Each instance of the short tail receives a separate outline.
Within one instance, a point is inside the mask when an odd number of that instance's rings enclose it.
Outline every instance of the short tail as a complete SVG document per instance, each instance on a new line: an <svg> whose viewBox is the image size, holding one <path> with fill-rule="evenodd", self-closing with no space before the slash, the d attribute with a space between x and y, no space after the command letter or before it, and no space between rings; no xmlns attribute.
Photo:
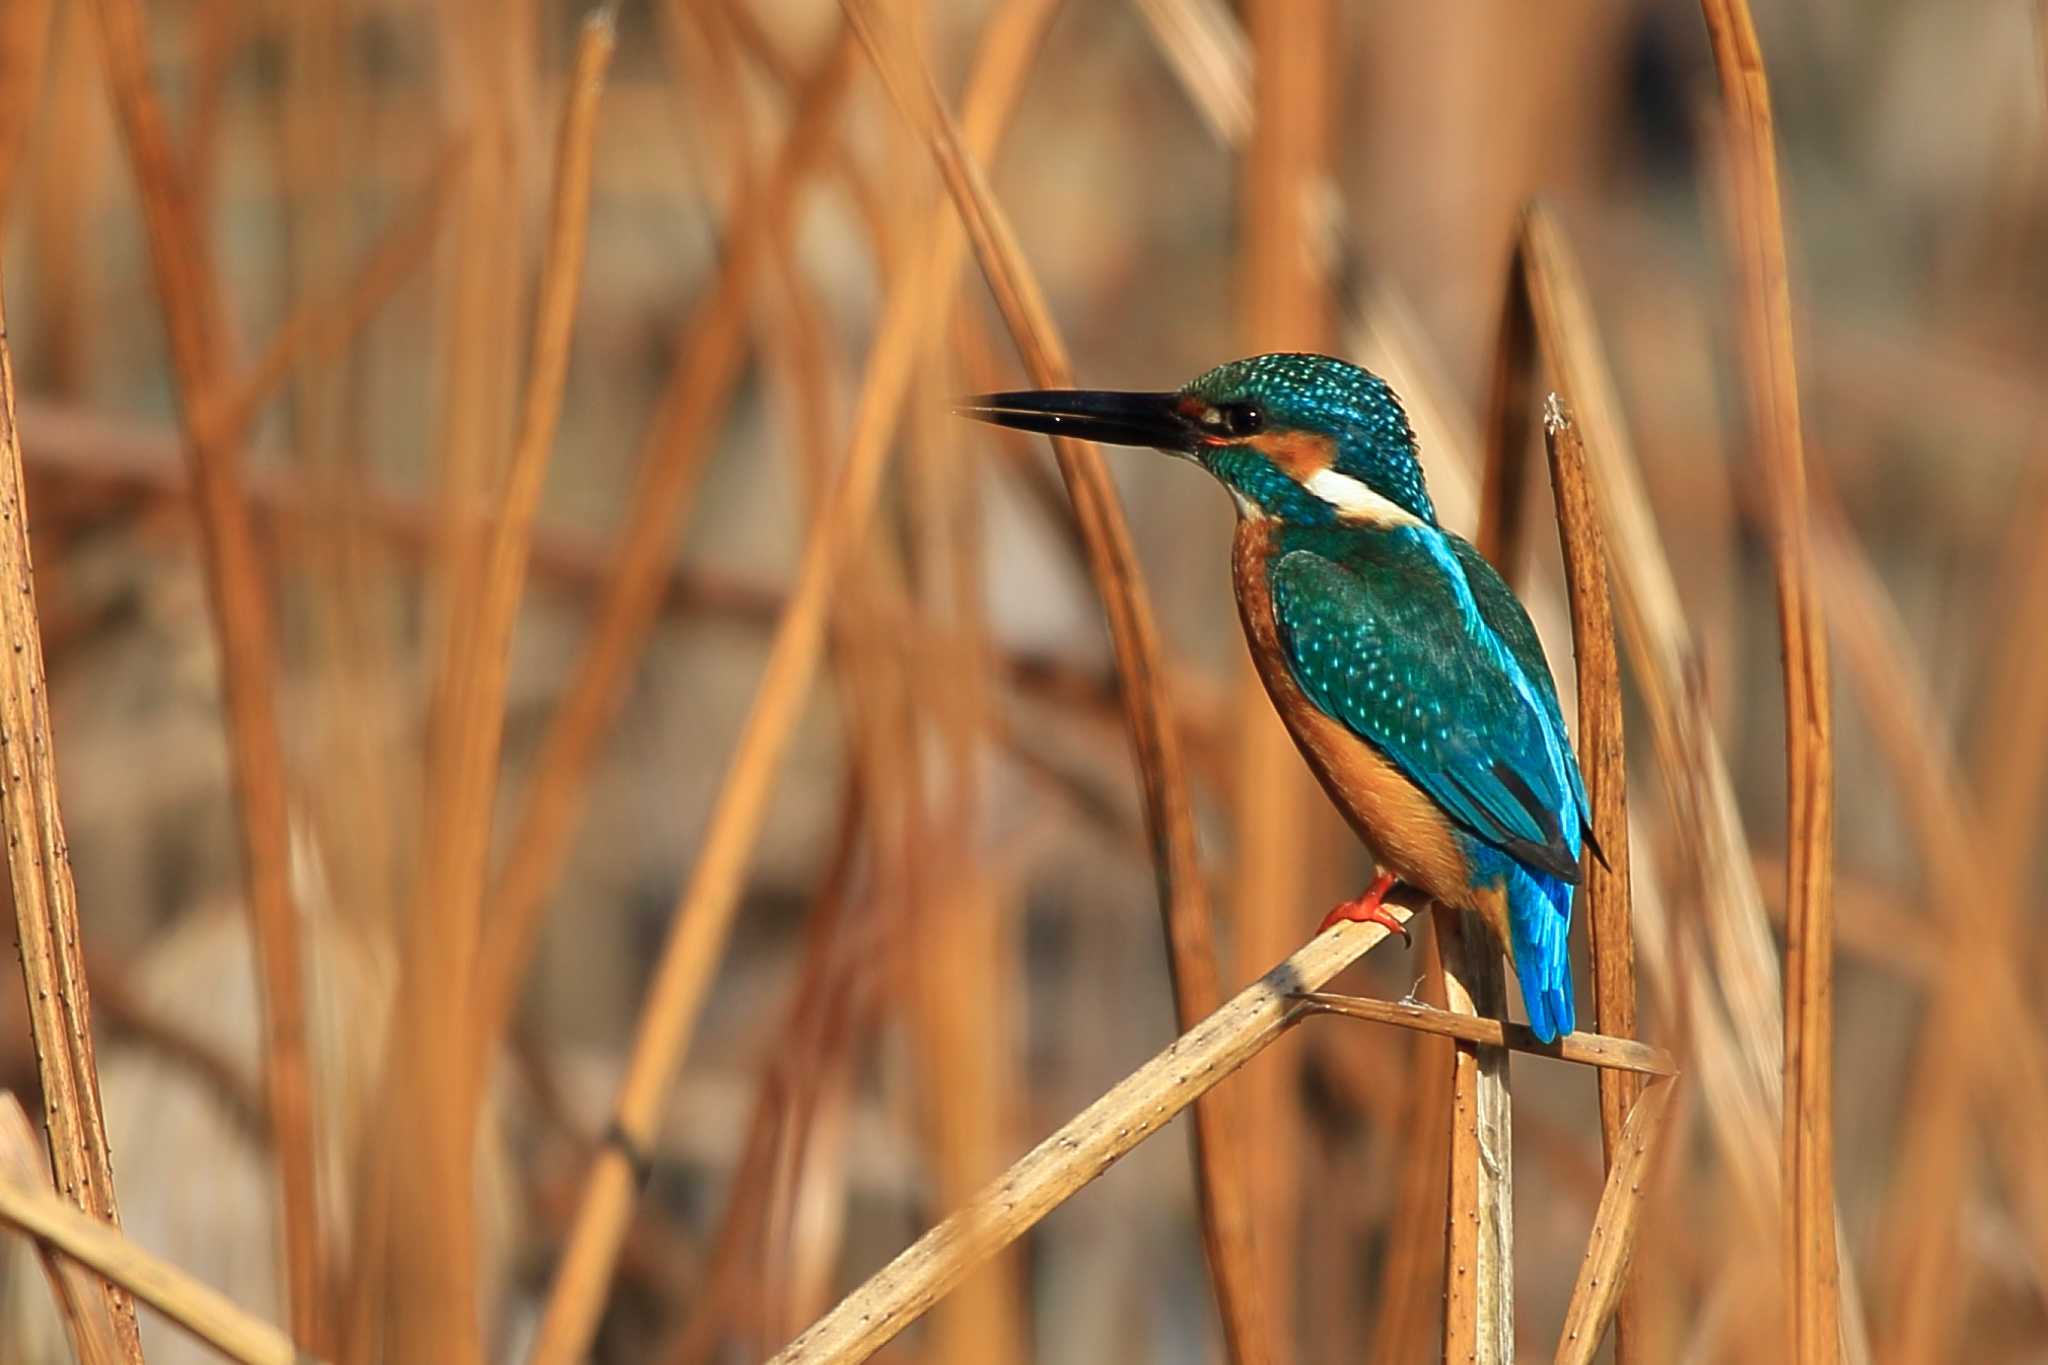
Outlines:
<svg viewBox="0 0 2048 1365"><path fill-rule="evenodd" d="M1509 870L1507 881L1508 914L1514 961L1530 1026L1538 1040L1547 1043L1575 1029L1575 1005L1569 953L1569 936L1574 888L1552 876L1516 865Z"/></svg>

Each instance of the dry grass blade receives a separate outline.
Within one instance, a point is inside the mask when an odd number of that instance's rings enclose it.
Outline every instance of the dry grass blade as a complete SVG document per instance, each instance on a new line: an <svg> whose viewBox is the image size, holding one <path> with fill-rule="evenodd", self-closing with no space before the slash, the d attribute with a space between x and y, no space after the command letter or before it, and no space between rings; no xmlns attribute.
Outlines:
<svg viewBox="0 0 2048 1365"><path fill-rule="evenodd" d="M77 1210L49 1190L19 1180L0 1169L0 1223L24 1233L116 1284L229 1358L250 1365L304 1365L316 1359L297 1350L284 1332L250 1315L207 1286L137 1246L112 1227Z"/></svg>
<svg viewBox="0 0 2048 1365"><path fill-rule="evenodd" d="M772 1365L848 1365L866 1359L911 1324L966 1274L1019 1236L1280 1035L1307 1012L1298 995L1315 990L1389 936L1385 927L1346 921L1321 934L1212 1014L1033 1149L964 1208L927 1233L774 1357ZM1418 903L1389 901L1392 914L1406 923Z"/></svg>
<svg viewBox="0 0 2048 1365"><path fill-rule="evenodd" d="M1634 1101L1617 1144L1609 1151L1610 1162L1586 1255L1569 1302L1556 1359L1559 1365L1591 1365L1608 1319L1615 1314L1625 1287L1647 1196L1644 1187L1650 1177L1663 1132L1663 1121L1674 1082L1666 1078L1647 1087Z"/></svg>
<svg viewBox="0 0 2048 1365"><path fill-rule="evenodd" d="M1579 714L1578 750L1591 814L1592 836L1604 856L1586 860L1582 899L1590 949L1596 1027L1601 1033L1633 1038L1637 1030L1637 997L1631 891L1627 780L1620 674L1608 580L1608 551L1590 487L1586 456L1579 433L1553 395L1545 410L1544 428L1571 607ZM1609 1071L1599 1077L1603 1154L1612 1173L1626 1140L1624 1134L1642 1087L1632 1076ZM1617 1326L1617 1360L1623 1365L1635 1359L1632 1302L1624 1297ZM1510 292L1523 295L1519 279Z"/></svg>
<svg viewBox="0 0 2048 1365"><path fill-rule="evenodd" d="M1514 1359L1512 1128L1507 1048L1460 1041L1455 1054L1451 1086L1449 1193L1445 1211L1444 1311L1444 1359L1502 1365ZM1506 1013L1505 968L1490 933L1476 914L1438 905L1434 919L1448 1010L1477 1019L1498 1019Z"/></svg>
<svg viewBox="0 0 2048 1365"><path fill-rule="evenodd" d="M480 1357L474 1160L479 1102L498 1038L483 1033L473 1005L511 638L523 592L530 533L555 437L583 263L596 116L615 37L609 20L594 16L583 26L561 117L550 228L540 276L523 410L510 464L493 494L489 469L478 468L475 501L466 482L452 484L459 523L443 546L453 561L428 743L423 865L407 920L396 1029L389 1064L411 1106L404 1153L372 1158L390 1164L394 1216L386 1248L367 1246L358 1270L374 1284L374 1267L389 1263L389 1319L396 1353L452 1360Z"/></svg>
<svg viewBox="0 0 2048 1365"><path fill-rule="evenodd" d="M133 1358L124 1350L111 1303L104 1287L108 1284L76 1262L53 1252L46 1244L37 1243L38 1253L74 1351L82 1365L112 1365ZM0 1181L28 1187L46 1187L49 1180L48 1163L28 1116L12 1093L0 1092Z"/></svg>
<svg viewBox="0 0 2048 1365"><path fill-rule="evenodd" d="M1218 141L1229 148L1242 145L1251 133L1253 121L1253 60L1243 33L1229 9L1216 0L1138 0L1138 7L1173 70Z"/></svg>
<svg viewBox="0 0 2048 1365"><path fill-rule="evenodd" d="M1955 925L1910 1076L1911 1093L1884 1230L1884 1264L1890 1309L1882 1336L1889 1360L1909 1362L1939 1360L1953 1352L1955 1323L1968 1300L1975 1266L1960 1254L1963 1216L1972 1188L1972 1107L1981 1109L2011 1182L2017 1214L2038 1258L2048 1253L2048 1188L2027 1135L2048 1129L2048 1057L2019 971L2022 962L2019 873L2000 877L1980 809L1969 796L1908 638L1872 566L1855 547L1836 513L1821 516L1815 542L1818 576L1850 678L1889 767L1933 884L1954 896Z"/></svg>
<svg viewBox="0 0 2048 1365"><path fill-rule="evenodd" d="M367 326L417 267L428 257L444 218L452 187L461 183L461 171L469 148L459 141L440 154L406 210L395 216L350 278L326 295L303 304L274 334L262 353L229 388L209 396L209 405L192 420L199 439L211 445L235 446L246 436L255 415L306 357L336 352Z"/></svg>
<svg viewBox="0 0 2048 1365"><path fill-rule="evenodd" d="M430 831L425 884L433 890L421 904L446 917L455 906L472 917L480 914L486 876L490 819L496 787L511 640L524 590L534 521L558 427L585 253L598 108L617 37L608 10L588 17L581 31L558 135L555 183L518 435L485 545L479 593L450 637L434 753L430 758L429 820L446 824ZM469 1021L473 1054L462 1086L472 1112L499 1039L476 1026L500 1022L493 1015ZM469 932L466 959L474 972L476 933ZM460 1127L473 1130L473 1116Z"/></svg>
<svg viewBox="0 0 2048 1365"><path fill-rule="evenodd" d="M1785 1232L1793 1295L1788 1358L1802 1363L1836 1359L1840 1351L1840 1305L1834 1207L1832 963L1833 754L1827 642L1813 576L1785 241L1769 90L1748 0L1703 0L1702 7L1721 81L1738 256L1743 278L1743 355L1751 386L1751 416L1771 495L1777 593L1784 655L1788 777L1788 864L1783 1142L1790 1215Z"/></svg>
<svg viewBox="0 0 2048 1365"><path fill-rule="evenodd" d="M15 173L38 107L50 34L51 0L17 0L0 19L0 226L6 223Z"/></svg>
<svg viewBox="0 0 2048 1365"><path fill-rule="evenodd" d="M1676 1076L1676 1062L1666 1050L1631 1038L1579 1031L1564 1035L1551 1043L1540 1043L1526 1026L1441 1009L1413 1000L1391 1001L1318 992L1302 992L1302 1001L1317 1011L1403 1027L1413 1031L1596 1067L1603 1073L1656 1078Z"/></svg>
<svg viewBox="0 0 2048 1365"><path fill-rule="evenodd" d="M1327 0L1260 0L1246 9L1257 68L1253 133L1240 161L1239 220L1243 249L1239 285L1245 354L1330 349L1332 301L1314 245L1319 191L1328 179L1335 15ZM1233 979L1247 980L1299 940L1298 909L1329 886L1311 884L1311 873L1321 861L1316 839L1327 830L1349 845L1351 833L1325 817L1328 808L1273 707L1247 652L1238 658L1235 711L1236 767L1230 787L1233 825L1230 907L1236 925ZM1282 1047L1249 1068L1233 1090L1243 1118L1243 1166L1255 1234L1266 1327L1248 1347L1259 1359L1295 1359L1304 1134L1295 1047Z"/></svg>
<svg viewBox="0 0 2048 1365"><path fill-rule="evenodd" d="M1105 610L1118 663L1127 725L1136 754L1167 936L1177 1015L1184 1030L1210 1011L1221 995L1209 912L1187 792L1185 764L1164 691L1162 652L1147 595L1138 576L1129 533L1098 451L1087 443L1058 438L1051 442L1086 542L1090 571ZM1041 290L979 168L947 111L932 79L868 0L841 0L899 106L926 140L968 233L975 255L1034 383L1044 388L1071 385L1071 367ZM1250 1213L1229 1110L1230 1095L1226 1091L1196 1106L1194 1129L1204 1231L1227 1346L1239 1360L1266 1338L1250 1241Z"/></svg>
<svg viewBox="0 0 2048 1365"><path fill-rule="evenodd" d="M235 795L240 817L241 848L264 1002L266 1087L280 1168L291 1320L296 1341L310 1348L323 1339L321 1306L327 1296L314 1176L314 1131L298 931L290 884L287 778L272 683L273 661L268 597L232 446L207 440L199 421L229 381L221 302L196 212L168 137L164 115L151 81L138 0L94 0L106 68L146 213L150 248L184 406L188 452L202 532L206 573L221 657Z"/></svg>
<svg viewBox="0 0 2048 1365"><path fill-rule="evenodd" d="M615 1106L610 1140L596 1159L531 1357L544 1365L580 1359L595 1330L633 1199L640 1157L650 1147L662 1097L694 1031L706 987L724 947L738 902L745 865L758 834L776 771L817 668L833 586L849 553L863 540L878 495L897 419L936 299L950 291L960 264L961 242L949 215L935 213L931 232L908 239L871 353L838 483L815 521L758 690L736 746L696 864L676 904ZM1012 0L990 23L969 89L977 143L992 148L1012 109L1052 8L1047 0Z"/></svg>
<svg viewBox="0 0 2048 1365"><path fill-rule="evenodd" d="M6 344L4 304L0 304L0 521L5 523L0 553L0 630L13 647L0 651L0 744L7 756L0 800L22 975L44 1106L51 1172L65 1199L96 1217L118 1226L118 1212L96 1066L78 908L58 796L39 620L37 615L11 354ZM131 1304L114 1285L102 1285L129 1360L141 1360Z"/></svg>
<svg viewBox="0 0 2048 1365"><path fill-rule="evenodd" d="M793 212L798 192L828 147L834 119L849 83L856 53L850 34L837 35L806 81L792 124L758 192L737 206L727 236L728 254L712 291L688 319L659 409L641 450L639 471L610 579L577 670L555 713L536 760L525 803L489 897L493 927L479 958L478 1026L487 1036L504 1037L537 936L544 903L567 855L580 803L581 788L629 674L661 607L676 525L683 519L739 376L748 301L781 224Z"/></svg>

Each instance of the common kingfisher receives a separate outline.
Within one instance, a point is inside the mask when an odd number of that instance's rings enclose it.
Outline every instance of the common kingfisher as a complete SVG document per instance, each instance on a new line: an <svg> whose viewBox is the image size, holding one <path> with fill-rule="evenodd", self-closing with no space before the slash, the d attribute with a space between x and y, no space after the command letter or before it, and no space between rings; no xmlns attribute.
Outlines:
<svg viewBox="0 0 2048 1365"><path fill-rule="evenodd" d="M1382 905L1398 878L1441 903L1478 912L1512 959L1533 1034L1546 1043L1575 1028L1567 933L1590 819L1584 787L1540 640L1514 592L1473 546L1438 523L1405 412L1389 385L1369 371L1326 355L1282 353L1230 361L1173 392L1038 391L985 394L964 401L961 415L1021 430L1158 450L1199 464L1226 487L1237 507L1232 573L1240 617L1258 673L1293 739L1329 796L1377 858L1378 874L1368 890L1327 917L1380 922L1407 934Z"/></svg>

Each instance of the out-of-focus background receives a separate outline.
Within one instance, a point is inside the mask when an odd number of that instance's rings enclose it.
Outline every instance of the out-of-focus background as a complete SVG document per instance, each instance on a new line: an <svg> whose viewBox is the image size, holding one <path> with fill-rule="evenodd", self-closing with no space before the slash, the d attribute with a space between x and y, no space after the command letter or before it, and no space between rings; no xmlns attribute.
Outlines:
<svg viewBox="0 0 2048 1365"><path fill-rule="evenodd" d="M435 989L417 959L436 824L427 765L448 720L432 703L450 621L472 611L449 544L521 433L557 132L584 6L541 0L11 0L0 15L0 251L62 791L123 1221L132 1236L275 1322L286 1319L256 981L212 611L182 427L200 402L174 355L100 17L137 12L172 165L216 300L214 399L294 327L303 333L243 438L224 451L240 470L272 626L277 723L305 966L323 1245L338 1340L406 1292L363 1276L378 1151L403 1160L414 1112L386 1066L390 1010ZM1028 383L971 261L955 309L931 314L872 530L843 571L826 656L785 757L683 1062L593 1348L601 1362L755 1360L1177 1032L1135 773L1099 606L1043 445L1007 441L947 413L957 393ZM1829 1L1764 7L1824 596L1837 625L1837 1158L1851 1359L2048 1361L2048 1178L2038 1129L2036 1003L1969 982L1987 959L2015 982L2048 964L2038 909L2044 638L2048 638L2048 48L2029 0ZM597 116L585 271L530 567L512 641L480 935L507 934L504 901L528 902L538 940L478 1110L478 1310L492 1358L524 1353L540 1316L679 896L689 884L814 511L854 426L854 397L893 272L927 248L931 171L856 47L832 87L841 11L827 0L651 0L617 12L617 50ZM1408 400L1447 523L1469 533L1510 244L1524 203L1542 197L1579 257L1696 655L1688 662L1730 768L1753 866L1714 872L1783 900L1785 758L1775 607L1760 469L1753 458L1714 68L1697 8L1682 2L1340 6L1281 73L1303 99L1249 100L1256 55L1231 4L1132 0L1068 3L1049 24L990 178L1063 329L1079 383L1164 389L1249 349L1320 348L1388 373ZM1349 1020L1321 1020L1255 1061L1239 1086L1274 1359L1415 1361L1435 1356L1443 1123L1417 1099L1442 1042ZM1648 1355L1691 1362L1774 1358L1778 1301L1755 1172L1775 1169L1776 1118L1716 1069L1767 1060L1774 1044L1733 995L1646 716L1629 709L1644 1032L1687 1068L1638 1260ZM1230 598L1228 501L1195 470L1141 452L1108 451L1169 657L1168 686L1189 759L1225 990L1274 963L1371 867L1285 750L1245 738L1264 723ZM1218 1359L1184 1120L1138 1149L890 1349L901 1362ZM1533 1058L1515 1064L1518 1330L1531 1359L1551 1349L1601 1188L1592 1072ZM1533 480L1528 561L1517 567L1570 703L1571 644L1547 495ZM898 4L950 102L994 8L981 3ZM65 1358L32 1258L17 1256L0 1359ZM657 557L611 668L590 656L628 526ZM22 990L0 981L0 1084L39 1112ZM1343 985L1398 998L1424 973L1426 945L1376 951ZM587 763L563 754L564 704L591 706ZM826 120L793 172L779 162L799 110ZM1274 142L1268 104L1310 110L1310 132ZM197 1349L146 1319L154 1361ZM1278 249L1259 247L1268 214L1306 225Z"/></svg>

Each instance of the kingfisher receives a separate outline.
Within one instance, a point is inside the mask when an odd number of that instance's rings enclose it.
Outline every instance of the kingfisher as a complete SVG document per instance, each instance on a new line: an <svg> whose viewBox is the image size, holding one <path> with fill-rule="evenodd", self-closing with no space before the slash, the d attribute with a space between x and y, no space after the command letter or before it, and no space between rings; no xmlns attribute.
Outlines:
<svg viewBox="0 0 2048 1365"><path fill-rule="evenodd" d="M1292 738L1330 798L1376 857L1376 877L1361 895L1334 908L1322 927L1347 919L1379 923L1407 935L1383 904L1398 881L1482 918L1513 963L1532 1032L1546 1044L1575 1028L1568 936L1583 847L1591 843L1587 797L1542 645L1522 604L1477 548L1439 523L1404 409L1386 381L1359 366L1325 355L1278 352L1225 363L1172 392L1052 390L984 394L963 401L960 415L1027 431L1158 450L1201 466L1227 489L1237 508L1232 577L1241 621L1259 677Z"/></svg>

